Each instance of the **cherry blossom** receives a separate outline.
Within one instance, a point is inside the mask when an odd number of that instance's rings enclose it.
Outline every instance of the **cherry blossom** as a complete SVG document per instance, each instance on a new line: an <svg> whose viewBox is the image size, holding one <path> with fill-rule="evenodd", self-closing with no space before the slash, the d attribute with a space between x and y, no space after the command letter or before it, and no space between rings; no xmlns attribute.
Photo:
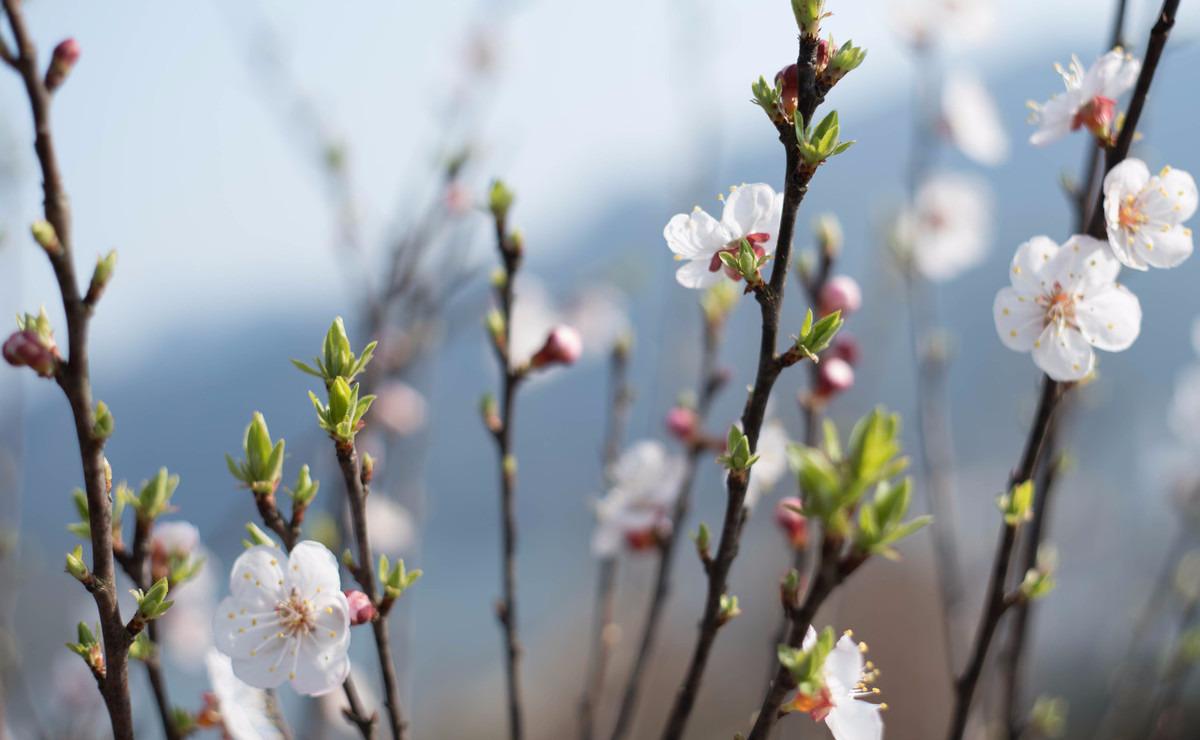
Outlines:
<svg viewBox="0 0 1200 740"><path fill-rule="evenodd" d="M913 267L927 279L939 282L952 279L980 262L986 256L992 219L991 195L986 185L977 178L956 173L939 173L929 178L918 190L913 206L900 214L895 227L895 236L900 248L910 256Z"/></svg>
<svg viewBox="0 0 1200 740"><path fill-rule="evenodd" d="M798 695L791 704L792 710L808 712L815 721L824 721L835 740L879 740L883 737L882 705L863 700L875 694L868 686L878 674L864 661L865 643L856 643L848 630L839 639L825 660L823 671L824 687L819 696ZM816 631L810 626L803 644L804 650L812 650L818 639Z"/></svg>
<svg viewBox="0 0 1200 740"><path fill-rule="evenodd" d="M1077 234L1060 247L1046 236L1035 237L1018 248L1010 269L1011 286L1001 289L994 300L994 320L1002 342L1015 351L1032 352L1034 363L1056 381L1077 381L1088 375L1096 365L1093 347L1108 351L1121 351L1130 347L1140 332L1141 310L1137 296L1115 281L1121 267L1104 241Z"/></svg>
<svg viewBox="0 0 1200 740"><path fill-rule="evenodd" d="M944 83L941 100L941 127L948 138L965 155L979 164L993 166L1002 163L1009 154L1009 143L996 104L983 82L974 74L961 70L955 70L950 73Z"/></svg>
<svg viewBox="0 0 1200 740"><path fill-rule="evenodd" d="M1115 100L1134 85L1140 69L1140 62L1117 47L1102 56L1085 71L1078 57L1074 56L1066 69L1056 64L1056 70L1062 77L1067 90L1054 96L1044 104L1030 103L1031 113L1030 122L1038 127L1029 139L1031 143L1039 146L1049 144L1080 128L1086 128L1101 138L1107 139L1111 132L1111 125L1115 119Z"/></svg>
<svg viewBox="0 0 1200 740"><path fill-rule="evenodd" d="M716 284L723 274L734 280L739 280L740 276L725 267L720 258L721 251L736 255L742 239L748 241L758 256L774 254L782 208L782 194L777 194L768 184L756 183L731 188L730 194L724 198L724 208L720 222L697 206L690 214L678 214L669 221L663 233L668 246L678 260L687 262L676 271L676 279L683 287L704 289Z"/></svg>
<svg viewBox="0 0 1200 740"><path fill-rule="evenodd" d="M1192 231L1181 224L1195 213L1197 206L1197 188L1193 177L1187 171L1165 167L1156 175L1152 175L1144 162L1130 157L1117 165L1104 178L1104 209L1109 243L1118 260L1127 267L1140 270L1176 267L1189 257L1193 250Z"/></svg>
<svg viewBox="0 0 1200 740"><path fill-rule="evenodd" d="M229 657L211 648L204 659L212 693L212 708L215 712L215 716L206 715L207 721L200 724L207 726L208 721L216 720L226 737L236 740L273 740L283 737L269 715L266 693L242 683L235 674Z"/></svg>
<svg viewBox="0 0 1200 740"><path fill-rule="evenodd" d="M678 493L683 473L683 462L678 456L670 454L663 445L656 441L644 440L634 444L618 458L611 471L613 482L607 494L594 505L597 523L592 542L592 552L598 557L611 557L617 554L623 544L634 550L646 549L656 544L660 536L670 533L670 509Z"/></svg>
<svg viewBox="0 0 1200 740"><path fill-rule="evenodd" d="M230 577L230 595L219 604L213 623L216 647L232 659L233 672L239 679L256 688L274 688L288 680L298 693L317 696L339 687L349 671L348 647L350 639L348 603L341 589L338 562L328 549L313 540L298 543L289 555L273 547L260 545L249 548L235 561Z"/></svg>

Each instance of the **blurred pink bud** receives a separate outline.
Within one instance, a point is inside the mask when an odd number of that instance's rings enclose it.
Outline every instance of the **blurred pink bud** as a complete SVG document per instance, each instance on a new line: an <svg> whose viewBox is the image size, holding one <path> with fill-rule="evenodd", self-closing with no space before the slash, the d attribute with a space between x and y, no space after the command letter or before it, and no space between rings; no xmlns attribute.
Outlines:
<svg viewBox="0 0 1200 740"><path fill-rule="evenodd" d="M372 408L375 419L399 436L407 436L419 431L425 424L427 416L427 404L422 394L411 386L401 381L390 381L379 390L377 399Z"/></svg>
<svg viewBox="0 0 1200 740"><path fill-rule="evenodd" d="M775 78L776 87L781 88L780 102L785 114L789 117L793 116L798 106L798 73L796 64L791 64L778 72Z"/></svg>
<svg viewBox="0 0 1200 740"><path fill-rule="evenodd" d="M862 294L858 283L851 277L843 275L837 275L829 279L822 287L819 297L820 313L824 315L840 310L844 317L855 312L862 306Z"/></svg>
<svg viewBox="0 0 1200 740"><path fill-rule="evenodd" d="M532 358L531 362L533 367L543 367L548 365L559 364L569 365L578 360L582 352L582 341L578 332L570 326L560 325L551 330L542 347Z"/></svg>
<svg viewBox="0 0 1200 740"><path fill-rule="evenodd" d="M666 426L670 434L677 439L684 442L691 440L697 431L698 417L693 409L683 406L676 406L669 410L666 416Z"/></svg>
<svg viewBox="0 0 1200 740"><path fill-rule="evenodd" d="M350 619L350 624L354 626L371 622L377 614L376 608L369 598L363 592L356 590L344 590L348 602Z"/></svg>
<svg viewBox="0 0 1200 740"><path fill-rule="evenodd" d="M833 44L832 37L819 40L816 53L815 68L817 72L825 70L829 63L836 48Z"/></svg>
<svg viewBox="0 0 1200 740"><path fill-rule="evenodd" d="M467 213L471 210L473 203L473 198L470 190L457 181L453 181L447 187L445 193L445 206L452 216L461 216Z"/></svg>
<svg viewBox="0 0 1200 740"><path fill-rule="evenodd" d="M848 362L838 357L830 357L822 359L818 366L818 379L816 391L817 398L828 399L852 387L854 383L854 370Z"/></svg>
<svg viewBox="0 0 1200 740"><path fill-rule="evenodd" d="M39 376L48 378L53 376L58 362L58 351L52 340L48 343L42 339L36 331L26 329L12 334L3 344L2 353L5 360L15 367L27 366L34 370Z"/></svg>
<svg viewBox="0 0 1200 740"><path fill-rule="evenodd" d="M54 48L51 61L45 77L44 83L47 89L52 91L59 87L76 64L81 55L81 46L73 37L62 41Z"/></svg>
<svg viewBox="0 0 1200 740"><path fill-rule="evenodd" d="M1115 119L1115 100L1102 96L1096 96L1076 112L1071 125L1073 131L1084 127L1098 138L1106 141L1110 138L1112 126Z"/></svg>
<svg viewBox="0 0 1200 740"><path fill-rule="evenodd" d="M776 522L786 535L791 546L797 550L805 549L807 543L807 518L799 512L802 508L802 501L796 497L789 497L780 500L776 507L775 514Z"/></svg>
<svg viewBox="0 0 1200 740"><path fill-rule="evenodd" d="M861 351L860 346L856 339L845 331L838 334L831 347L827 352L827 357L832 358L838 358L844 361L853 367L857 365L861 357Z"/></svg>

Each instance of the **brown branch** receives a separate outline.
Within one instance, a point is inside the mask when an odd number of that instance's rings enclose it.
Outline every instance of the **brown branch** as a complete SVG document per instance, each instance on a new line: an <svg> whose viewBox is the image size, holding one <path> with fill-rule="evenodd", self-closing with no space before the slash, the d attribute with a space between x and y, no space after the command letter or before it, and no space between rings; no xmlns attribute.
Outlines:
<svg viewBox="0 0 1200 740"><path fill-rule="evenodd" d="M349 501L354 536L357 547L357 575L362 592L378 607L381 603L377 595L373 555L369 541L365 507L369 489L363 478L358 453L352 441L348 444L335 443L338 463L343 475ZM407 727L400 704L398 683L392 657L386 614L382 611L371 623L379 663L390 727L395 740L403 740L406 736Z"/></svg>
<svg viewBox="0 0 1200 740"><path fill-rule="evenodd" d="M617 740L625 737L631 729L646 667L654 651L664 611L670 592L674 553L684 529L697 471L705 451L703 442L694 442L688 447L684 471L672 508L670 533L660 541L655 582L650 598L635 659L628 676L611 738ZM711 319L706 315L703 321L704 331L697 399L696 420L697 437L704 438L702 431L716 396L723 384L723 378L717 367L722 328L720 321Z"/></svg>
<svg viewBox="0 0 1200 740"><path fill-rule="evenodd" d="M965 731L973 696L984 666L990 644L1003 615L1012 604L1006 592L1008 577L1016 536L1016 526L1006 523L1002 528L987 590L986 600L967 665L955 682L954 706L948 736L949 740L961 740ZM1034 474L1047 432L1051 424L1055 408L1062 392L1060 384L1044 376L1038 406L1018 465L1011 474L1006 489L1010 491L1015 485L1030 480Z"/></svg>
<svg viewBox="0 0 1200 740"><path fill-rule="evenodd" d="M742 426L752 452L756 450L771 390L784 365L776 347L784 289L790 267L790 255L797 212L815 170L801 166L794 128L784 122L777 127L786 153L785 185L781 221L770 281L754 290L761 312L761 337L756 378L742 414ZM662 735L663 740L677 740L682 736L697 697L701 682L720 624L720 600L725 594L728 575L738 551L741 532L746 516L744 502L750 471L736 471L727 475L727 503L717 551L707 571L708 585L698 636L683 683L678 691ZM798 74L798 104L796 115L809 122L822 99L816 89L815 63L818 38L805 35L801 37L797 64Z"/></svg>
<svg viewBox="0 0 1200 740"><path fill-rule="evenodd" d="M39 71L36 49L24 19L21 0L2 0L16 44L16 57L6 48L6 61L18 71L24 83L31 110L35 135L34 146L43 178L44 217L55 229L62 248L48 254L60 291L68 331L68 358L62 363L56 379L70 403L79 448L89 512L93 561L91 571L98 586L92 592L100 619L105 655L105 675L100 684L114 737L118 740L133 739L132 713L128 685L128 649L130 639L126 632L115 593L115 573L112 549L111 512L103 451L104 439L92 436L92 400L88 362L87 333L91 310L83 303L75 274L70 212L53 139L50 118L51 97Z"/></svg>

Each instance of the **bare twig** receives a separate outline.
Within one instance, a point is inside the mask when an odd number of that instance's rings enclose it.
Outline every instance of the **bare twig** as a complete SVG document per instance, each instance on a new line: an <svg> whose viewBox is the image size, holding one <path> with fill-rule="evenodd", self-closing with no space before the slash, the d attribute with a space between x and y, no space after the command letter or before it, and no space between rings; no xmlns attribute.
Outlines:
<svg viewBox="0 0 1200 740"><path fill-rule="evenodd" d="M128 650L131 638L126 631L115 593L115 573L112 549L111 515L103 437L93 435L93 404L90 382L87 335L93 305L84 302L76 277L70 212L52 135L50 116L51 93L47 90L38 63L35 45L25 23L21 0L2 0L16 42L16 56L6 48L6 62L20 73L29 100L35 133L34 145L43 178L44 216L57 233L60 248L48 254L59 288L67 323L68 357L59 367L56 379L70 403L81 459L87 502L93 558L91 571L97 586L91 591L98 610L104 646L104 674L100 687L110 718L113 735L118 740L133 739L132 713L128 685Z"/></svg>

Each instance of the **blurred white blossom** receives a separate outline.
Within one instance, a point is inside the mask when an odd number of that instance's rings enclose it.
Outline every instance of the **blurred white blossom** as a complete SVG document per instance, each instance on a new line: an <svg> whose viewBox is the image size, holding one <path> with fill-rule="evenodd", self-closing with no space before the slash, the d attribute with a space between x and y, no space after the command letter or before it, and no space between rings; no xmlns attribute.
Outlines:
<svg viewBox="0 0 1200 740"><path fill-rule="evenodd" d="M787 450L789 439L783 424L776 419L763 424L755 451L760 459L753 465L743 505L747 508L753 508L763 495L771 490L788 470Z"/></svg>
<svg viewBox="0 0 1200 740"><path fill-rule="evenodd" d="M265 692L247 685L236 677L229 657L211 648L205 655L205 664L224 735L232 740L272 740L283 737L271 719Z"/></svg>
<svg viewBox="0 0 1200 740"><path fill-rule="evenodd" d="M720 253L725 252L736 255L741 240L746 239L760 256L774 253L782 209L782 193L778 194L767 184L758 183L733 187L725 200L722 217L719 222L697 205L690 214L676 214L664 229L663 235L676 260L687 262L676 271L676 279L683 287L702 289L711 287L725 275L736 281L740 276L729 271L720 259Z"/></svg>
<svg viewBox="0 0 1200 740"><path fill-rule="evenodd" d="M1103 55L1085 71L1078 57L1074 56L1066 69L1057 64L1055 68L1063 79L1066 89L1043 104L1030 102L1031 114L1030 121L1038 127L1029 140L1036 145L1049 144L1080 128L1092 128L1113 121L1115 100L1133 85L1140 70L1140 62L1119 48Z"/></svg>
<svg viewBox="0 0 1200 740"><path fill-rule="evenodd" d="M629 333L631 327L628 312L627 299L623 292L609 284L597 283L581 288L569 302L563 316L564 323L573 327L581 334L584 356L606 355L618 340Z"/></svg>
<svg viewBox="0 0 1200 740"><path fill-rule="evenodd" d="M366 500L366 515L370 540L376 552L384 553L394 556L408 551L414 543L416 535L416 527L411 514L407 508L381 491L375 491Z"/></svg>
<svg viewBox="0 0 1200 740"><path fill-rule="evenodd" d="M1104 241L1077 234L1060 247L1046 236L1035 237L1018 248L1010 269L1011 286L999 290L994 302L994 320L1002 342L1015 351L1032 352L1034 363L1053 379L1059 381L1077 381L1088 375L1095 365L1094 347L1107 351L1121 351L1130 347L1140 333L1141 309L1137 296L1115 281L1121 267Z"/></svg>
<svg viewBox="0 0 1200 740"><path fill-rule="evenodd" d="M671 453L658 441L644 440L634 444L619 457L611 471L613 483L606 495L595 503L596 525L592 540L592 553L600 558L616 556L623 544L635 549L643 549L656 544L658 536L669 532L671 508L678 494L685 466L680 457Z"/></svg>
<svg viewBox="0 0 1200 740"><path fill-rule="evenodd" d="M385 383L379 390L371 411L375 419L393 433L400 436L408 436L420 430L425 424L427 413L427 406L424 396L410 385L398 380L393 380Z"/></svg>
<svg viewBox="0 0 1200 740"><path fill-rule="evenodd" d="M931 177L919 188L913 206L901 212L895 225L895 238L901 250L909 255L914 267L928 279L939 282L955 278L962 272L978 264L986 256L992 225L992 211L991 192L979 178L953 173L939 173Z"/></svg>
<svg viewBox="0 0 1200 740"><path fill-rule="evenodd" d="M952 143L969 158L983 165L993 166L1002 163L1009 155L1009 141L1001 121L996 104L984 83L975 74L956 68L948 74L944 84L941 99L941 118L942 128Z"/></svg>
<svg viewBox="0 0 1200 740"><path fill-rule="evenodd" d="M1165 167L1156 175L1152 175L1144 161L1129 157L1109 171L1104 180L1104 209L1109 242L1118 260L1126 266L1140 270L1176 267L1189 257L1193 250L1192 230L1182 225L1195 213L1197 206L1197 188L1194 179L1186 171Z"/></svg>

